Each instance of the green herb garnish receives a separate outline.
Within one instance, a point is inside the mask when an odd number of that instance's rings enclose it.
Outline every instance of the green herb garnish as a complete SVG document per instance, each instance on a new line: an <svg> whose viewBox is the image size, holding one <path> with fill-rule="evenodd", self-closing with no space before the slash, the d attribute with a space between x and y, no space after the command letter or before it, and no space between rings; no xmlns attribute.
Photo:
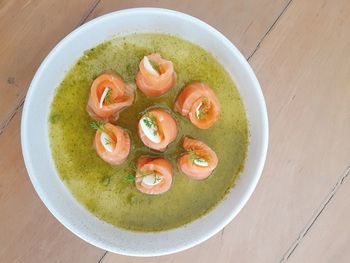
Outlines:
<svg viewBox="0 0 350 263"><path fill-rule="evenodd" d="M106 129L105 127L105 123L104 123L101 121L95 121L91 123L90 122L90 127L99 131L102 133L102 132L107 134L109 138L105 138L105 144L110 145L115 145L116 143L110 138L110 134L109 133Z"/></svg>
<svg viewBox="0 0 350 263"><path fill-rule="evenodd" d="M135 181L136 177L137 176L131 175L129 175L124 178L126 181Z"/></svg>
<svg viewBox="0 0 350 263"><path fill-rule="evenodd" d="M155 116L154 115L150 115L148 111L143 115L145 115L145 119L147 119L147 121L145 123L147 127L151 128L152 126L154 127L158 126L156 124L157 120Z"/></svg>
<svg viewBox="0 0 350 263"><path fill-rule="evenodd" d="M205 158L201 157L199 157L195 151L196 150L190 149L186 149L186 151L190 153L188 157L192 162L192 163L196 164L196 162L207 162L207 160Z"/></svg>
<svg viewBox="0 0 350 263"><path fill-rule="evenodd" d="M141 174L141 181L142 181L144 177L151 175L154 175L154 184L162 179L162 178L158 176L153 172L149 172L147 173L140 170L137 172ZM136 180L136 176L134 175L129 175L125 177L125 180L128 181L134 181Z"/></svg>
<svg viewBox="0 0 350 263"><path fill-rule="evenodd" d="M104 125L106 125L101 121L95 121L91 123L90 122L90 127L94 129L99 130L101 132L106 132Z"/></svg>
<svg viewBox="0 0 350 263"><path fill-rule="evenodd" d="M143 121L148 128L152 128L153 125L151 120L147 117L146 116L143 120Z"/></svg>
<svg viewBox="0 0 350 263"><path fill-rule="evenodd" d="M143 119L144 124L149 128L153 128L154 129L153 134L156 136L158 133L157 121L156 117L152 115L152 116L150 115L148 111L144 114L145 117Z"/></svg>
<svg viewBox="0 0 350 263"><path fill-rule="evenodd" d="M200 119L206 119L207 117L207 115L210 109L210 103L208 103L208 99L207 97L203 97L201 101L202 103L201 107L200 107L198 112L197 114L197 118Z"/></svg>
<svg viewBox="0 0 350 263"><path fill-rule="evenodd" d="M105 96L104 100L107 105L115 103L115 102L111 96L112 94L112 89L108 87L105 87L109 89L107 92L106 96Z"/></svg>
<svg viewBox="0 0 350 263"><path fill-rule="evenodd" d="M154 184L162 179L161 177L157 176L154 172L154 171L147 173L140 171L139 171L142 176L141 178L141 182L146 176L152 175L154 176L154 180L153 184Z"/></svg>
<svg viewBox="0 0 350 263"><path fill-rule="evenodd" d="M156 175L154 177L154 183L153 181L154 184L161 180L162 178Z"/></svg>
<svg viewBox="0 0 350 263"><path fill-rule="evenodd" d="M185 149L186 151L190 153L194 152L195 151L191 148L187 148L189 149Z"/></svg>
<svg viewBox="0 0 350 263"><path fill-rule="evenodd" d="M112 145L113 143L109 138L105 138L105 143L108 145Z"/></svg>

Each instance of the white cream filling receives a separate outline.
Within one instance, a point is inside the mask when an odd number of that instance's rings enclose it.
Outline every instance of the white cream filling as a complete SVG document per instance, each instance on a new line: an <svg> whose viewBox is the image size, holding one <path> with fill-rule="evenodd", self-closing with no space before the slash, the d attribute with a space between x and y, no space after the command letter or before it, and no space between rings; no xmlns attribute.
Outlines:
<svg viewBox="0 0 350 263"><path fill-rule="evenodd" d="M103 92L99 103L99 107L102 108L103 107L103 103L107 94L110 89L109 87L106 87Z"/></svg>
<svg viewBox="0 0 350 263"><path fill-rule="evenodd" d="M100 141L103 146L106 150L106 151L111 152L113 152L113 147L111 143L112 141L109 135L104 132L101 132Z"/></svg>
<svg viewBox="0 0 350 263"><path fill-rule="evenodd" d="M159 76L159 74L152 66L147 56L144 56L143 60L143 64L146 70L151 74L156 75L154 76Z"/></svg>
<svg viewBox="0 0 350 263"><path fill-rule="evenodd" d="M154 186L159 184L163 179L164 178L160 176L154 173L152 174L147 175L142 178L142 183L148 186Z"/></svg>
<svg viewBox="0 0 350 263"><path fill-rule="evenodd" d="M161 139L159 135L158 130L156 125L153 125L147 126L146 123L151 123L152 121L149 117L145 116L140 119L140 125L143 132L148 139L155 143L160 143Z"/></svg>
<svg viewBox="0 0 350 263"><path fill-rule="evenodd" d="M193 160L193 163L199 166L204 167L208 167L209 165L209 163L203 158L197 158Z"/></svg>

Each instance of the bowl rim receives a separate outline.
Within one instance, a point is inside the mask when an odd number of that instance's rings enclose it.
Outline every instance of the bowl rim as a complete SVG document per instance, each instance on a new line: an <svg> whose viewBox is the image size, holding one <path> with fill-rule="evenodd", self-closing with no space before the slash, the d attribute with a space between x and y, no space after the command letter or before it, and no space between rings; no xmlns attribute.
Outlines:
<svg viewBox="0 0 350 263"><path fill-rule="evenodd" d="M21 122L21 144L23 157L26 168L31 181L35 189L41 200L57 220L73 233L85 241L95 246L108 251L130 256L158 256L170 254L185 250L199 244L208 239L217 233L233 220L234 217L240 212L251 196L256 187L261 176L266 159L267 153L269 134L267 109L264 97L259 83L255 74L246 59L236 47L219 31L203 21L197 18L182 12L164 8L146 7L140 8L132 8L124 9L112 12L99 16L76 28L58 42L54 48L47 55L38 68L29 86L23 108ZM80 31L85 30L92 25L99 22L104 19L120 14L139 13L148 12L157 12L168 15L172 15L188 19L200 26L204 27L212 33L224 43L238 58L247 72L256 89L259 104L259 108L262 118L262 128L261 132L262 136L261 149L254 175L251 179L249 184L246 188L240 199L239 205L227 216L218 224L212 229L208 230L206 235L197 239L193 242L188 244L155 254L146 255L129 251L120 250L108 246L99 240L94 239L82 231L78 230L71 224L67 218L57 211L53 204L46 198L35 176L35 171L30 160L29 153L27 146L26 136L29 117L29 105L37 80L53 55L57 51L76 34Z"/></svg>

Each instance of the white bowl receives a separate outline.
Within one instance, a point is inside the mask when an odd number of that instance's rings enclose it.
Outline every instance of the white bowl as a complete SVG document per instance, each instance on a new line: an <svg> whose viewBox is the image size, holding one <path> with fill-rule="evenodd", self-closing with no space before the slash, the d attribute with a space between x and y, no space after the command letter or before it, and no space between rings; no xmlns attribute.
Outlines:
<svg viewBox="0 0 350 263"><path fill-rule="evenodd" d="M262 92L258 82L251 68L246 60L234 45L219 32L207 24L191 16L182 13L164 9L150 8L138 8L119 11L99 17L81 26L68 35L53 49L42 63L32 81L25 102L22 118L21 133L22 149L25 163L28 173L36 191L46 206L57 219L72 232L84 240L102 249L126 255L141 256L152 256L169 254L189 248L206 240L222 229L233 219L246 203L254 190L261 175L267 152L268 138L268 123L266 107ZM134 32L161 32L176 35L195 43L201 46L214 55L228 71L236 84L244 103L249 122L250 143L245 168L236 185L219 205L208 214L189 224L172 230L152 233L133 232L117 228L98 219L78 203L61 180L56 171L50 152L48 130L48 116L55 89L64 77L66 73L85 51L118 34L127 34Z"/></svg>

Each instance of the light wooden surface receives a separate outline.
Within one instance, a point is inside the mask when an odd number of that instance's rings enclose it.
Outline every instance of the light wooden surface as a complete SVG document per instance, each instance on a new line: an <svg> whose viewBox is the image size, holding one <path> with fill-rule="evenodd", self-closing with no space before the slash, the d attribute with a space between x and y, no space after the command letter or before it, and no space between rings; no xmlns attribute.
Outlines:
<svg viewBox="0 0 350 263"><path fill-rule="evenodd" d="M350 262L350 250L346 249L350 241L350 203L346 195L350 192L349 179L350 143L350 2L346 0L300 0L284 1L280 0L198 1L85 1L30 1L0 1L0 31L2 38L0 46L0 258L1 262L192 262ZM270 126L270 139L269 152L263 176L251 199L238 216L220 233L198 246L177 254L155 258L132 258L105 252L86 243L73 235L54 219L38 198L28 178L22 159L19 134L21 105L29 83L39 64L52 47L66 34L83 22L105 13L124 8L137 6L155 6L171 8L194 15L211 24L228 36L249 60L262 86L268 107Z"/></svg>
<svg viewBox="0 0 350 263"><path fill-rule="evenodd" d="M325 206L324 211L319 219L315 221L300 245L295 250L295 251L290 258L290 262L349 262L349 234L348 227L350 220L350 201L349 197L350 189L350 170L348 169L344 175L344 180L340 181L335 195L332 193L329 197L330 201L324 204Z"/></svg>
<svg viewBox="0 0 350 263"><path fill-rule="evenodd" d="M57 43L60 40L73 29L84 22L92 10L95 6L95 0L56 1L52 0L45 1L23 0L16 0L12 1L0 1L0 33L1 37L0 54L0 134L23 102L28 86L34 74L41 62L48 53Z"/></svg>

